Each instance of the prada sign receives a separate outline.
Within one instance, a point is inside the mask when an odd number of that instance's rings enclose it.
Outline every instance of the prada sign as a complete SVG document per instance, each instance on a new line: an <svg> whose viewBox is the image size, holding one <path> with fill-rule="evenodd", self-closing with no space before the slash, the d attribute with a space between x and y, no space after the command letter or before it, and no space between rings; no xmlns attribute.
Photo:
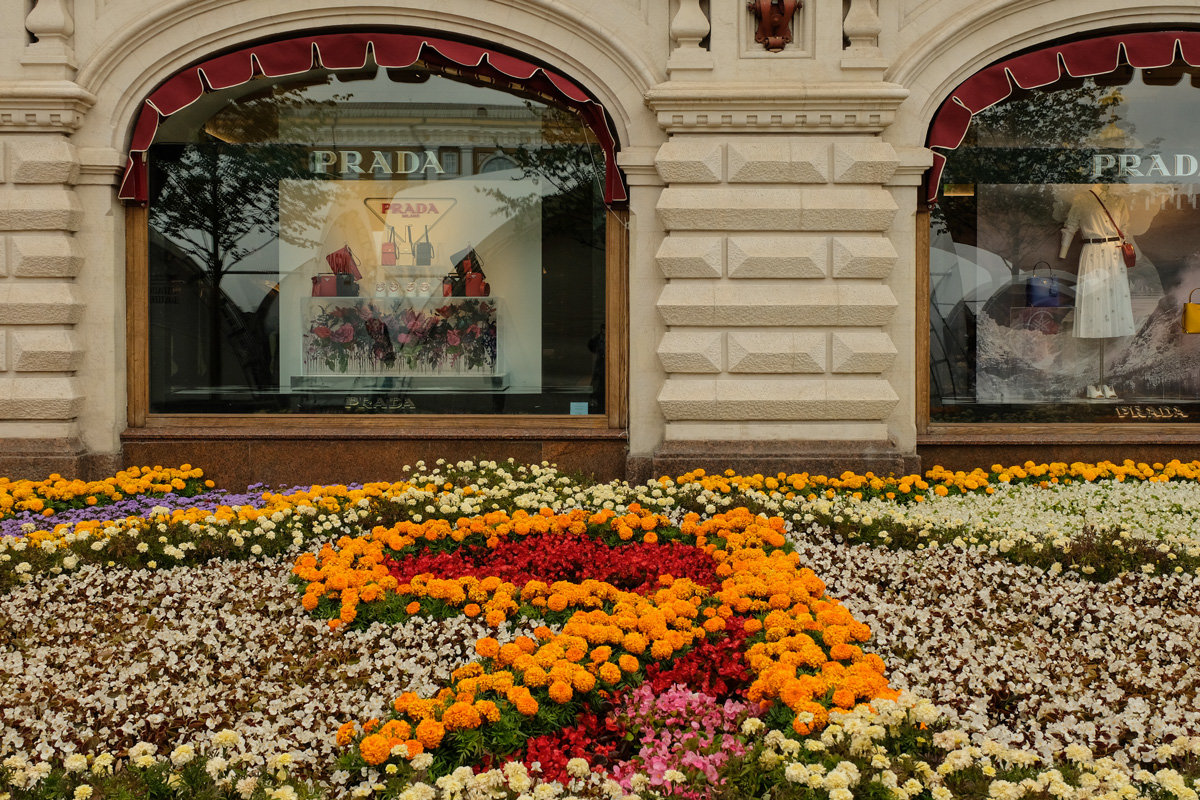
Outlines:
<svg viewBox="0 0 1200 800"><path fill-rule="evenodd" d="M332 150L316 149L309 152L309 169L315 174L357 174L377 176L409 175L429 173L444 174L445 170L434 150L415 151L409 150L394 150L340 149Z"/></svg>
<svg viewBox="0 0 1200 800"><path fill-rule="evenodd" d="M1156 177L1187 177L1196 176L1200 170L1200 162L1192 154L1144 154L1120 153L1118 154L1096 154L1092 158L1091 178Z"/></svg>

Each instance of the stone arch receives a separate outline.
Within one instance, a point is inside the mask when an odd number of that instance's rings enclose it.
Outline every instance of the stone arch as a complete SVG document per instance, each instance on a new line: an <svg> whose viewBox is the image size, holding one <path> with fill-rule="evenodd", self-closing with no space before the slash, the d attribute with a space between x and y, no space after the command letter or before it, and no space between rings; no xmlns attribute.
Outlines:
<svg viewBox="0 0 1200 800"><path fill-rule="evenodd" d="M910 91L895 125L884 136L898 146L923 146L930 123L942 102L964 81L990 64L1019 52L1068 37L1111 33L1132 28L1159 28L1200 27L1200 9L1192 4L1135 2L1120 9L1101 8L1085 0L1066 0L1049 4L1035 0L973 4L966 8L952 0L922 6L922 13L899 32L906 45L896 56L886 78ZM945 22L932 28L926 23L935 16ZM1030 26L1030 17L1035 11L1040 24Z"/></svg>
<svg viewBox="0 0 1200 800"><path fill-rule="evenodd" d="M182 2L157 10L106 41L81 66L76 82L98 98L76 137L79 144L124 152L143 99L160 83L187 66L215 54L254 42L320 29L365 28L423 30L449 38L461 37L507 48L543 62L578 81L602 103L612 119L622 147L640 142L657 143L658 127L641 100L646 90L658 80L648 61L586 19L566 13L553 0L528 0L502 8L469 0L449 0L434 11L381 4L351 7L316 2L300 3L281 15L261 1L210 0L198 3ZM261 6L262 15L255 17L255 8ZM641 19L631 13L631 24Z"/></svg>

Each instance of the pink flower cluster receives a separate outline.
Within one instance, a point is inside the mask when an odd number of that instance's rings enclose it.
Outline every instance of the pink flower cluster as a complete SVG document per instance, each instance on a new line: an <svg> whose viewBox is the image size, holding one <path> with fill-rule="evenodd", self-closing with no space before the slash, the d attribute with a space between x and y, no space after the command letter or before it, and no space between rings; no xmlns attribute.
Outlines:
<svg viewBox="0 0 1200 800"><path fill-rule="evenodd" d="M692 691L682 684L676 684L658 694L647 682L626 695L613 713L612 719L627 730L639 732L640 748L633 757L615 767L612 774L627 790L631 789L631 777L638 772L644 773L662 794L687 800L706 800L718 793L724 783L718 771L731 757L745 754L746 746L738 735L742 722L758 713L746 703L729 699L721 705L712 695ZM663 777L669 770L678 770L688 779L673 785Z"/></svg>

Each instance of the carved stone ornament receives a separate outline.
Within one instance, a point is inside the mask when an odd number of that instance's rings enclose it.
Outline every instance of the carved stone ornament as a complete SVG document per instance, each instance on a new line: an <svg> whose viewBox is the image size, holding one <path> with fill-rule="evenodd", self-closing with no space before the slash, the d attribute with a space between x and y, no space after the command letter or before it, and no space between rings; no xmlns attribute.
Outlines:
<svg viewBox="0 0 1200 800"><path fill-rule="evenodd" d="M756 42L762 44L766 50L773 52L781 52L792 40L791 23L796 10L803 7L801 0L750 0L748 7L758 21L755 37Z"/></svg>

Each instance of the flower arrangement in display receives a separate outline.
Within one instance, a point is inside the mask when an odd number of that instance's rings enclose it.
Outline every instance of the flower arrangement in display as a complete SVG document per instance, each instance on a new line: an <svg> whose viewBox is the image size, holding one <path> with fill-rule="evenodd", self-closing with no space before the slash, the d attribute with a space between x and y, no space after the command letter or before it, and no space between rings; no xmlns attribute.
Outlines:
<svg viewBox="0 0 1200 800"><path fill-rule="evenodd" d="M487 373L494 370L497 356L496 306L494 301L475 298L444 299L439 306L426 308L362 299L343 299L324 302L314 301L304 347L305 370L310 374L323 372L336 374Z"/></svg>
<svg viewBox="0 0 1200 800"><path fill-rule="evenodd" d="M26 506L6 521L37 515L0 541L0 795L6 800L156 797L267 800L370 797L422 800L602 798L821 798L1192 797L1200 771L1200 696L1193 642L1200 638L1195 515L1200 509L1199 464L1022 465L972 474L932 470L919 477L690 474L635 485L581 483L548 466L462 462L415 467L400 481L229 493L204 484L199 470L129 469L117 482L121 497L90 505L68 482L3 483L16 503L39 497L68 505L48 518ZM1124 554L1110 579L1089 571L1101 529Z"/></svg>

